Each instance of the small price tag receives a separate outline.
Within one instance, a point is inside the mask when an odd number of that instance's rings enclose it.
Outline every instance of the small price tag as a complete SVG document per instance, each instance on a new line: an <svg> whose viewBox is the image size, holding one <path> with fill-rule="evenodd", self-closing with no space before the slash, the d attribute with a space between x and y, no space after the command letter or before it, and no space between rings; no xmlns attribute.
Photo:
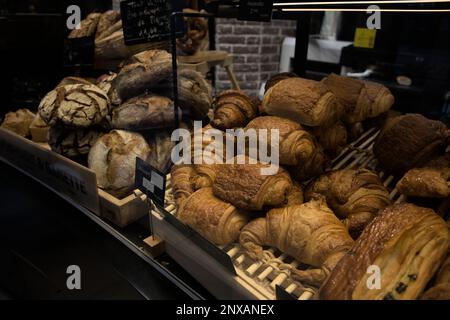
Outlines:
<svg viewBox="0 0 450 320"><path fill-rule="evenodd" d="M355 32L354 43L354 47L366 48L373 49L375 45L376 33L376 29L357 28Z"/></svg>
<svg viewBox="0 0 450 320"><path fill-rule="evenodd" d="M161 207L164 207L164 203L166 184L166 175L155 168L140 158L136 158L136 163L135 184L136 188L140 190L156 203L155 204Z"/></svg>
<svg viewBox="0 0 450 320"><path fill-rule="evenodd" d="M238 20L257 21L263 22L267 22L271 21L273 8L273 1L257 0L239 0L239 13Z"/></svg>

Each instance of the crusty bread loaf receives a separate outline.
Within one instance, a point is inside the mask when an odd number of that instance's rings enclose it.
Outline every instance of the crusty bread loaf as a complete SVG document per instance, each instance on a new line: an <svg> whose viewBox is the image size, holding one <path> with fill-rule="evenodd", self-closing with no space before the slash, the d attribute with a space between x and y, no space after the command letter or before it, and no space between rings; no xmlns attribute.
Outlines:
<svg viewBox="0 0 450 320"><path fill-rule="evenodd" d="M68 37L69 38L79 38L93 36L95 35L96 30L101 14L99 13L91 13L83 20L82 20L78 29L73 29L70 33Z"/></svg>
<svg viewBox="0 0 450 320"><path fill-rule="evenodd" d="M49 128L48 137L48 142L52 150L53 151L67 157L72 158L88 154L91 148L96 141L102 134L102 132L96 129L88 128L72 129L68 129L61 126L53 126Z"/></svg>
<svg viewBox="0 0 450 320"><path fill-rule="evenodd" d="M102 13L99 19L96 32L96 39L102 37L102 34L110 28L120 20L120 12L113 10L109 10L103 13Z"/></svg>
<svg viewBox="0 0 450 320"><path fill-rule="evenodd" d="M4 128L17 134L21 136L25 137L29 136L30 132L29 128L35 117L35 115L30 110L26 109L20 109L14 112L8 112L5 116L4 121L2 122L0 127Z"/></svg>
<svg viewBox="0 0 450 320"><path fill-rule="evenodd" d="M92 84L88 85L78 84L58 87L47 94L42 100L39 106L39 114L44 121L51 126L60 123L66 126L77 127L88 127L100 123L109 112L109 100L105 93L99 88Z"/></svg>
<svg viewBox="0 0 450 320"><path fill-rule="evenodd" d="M113 130L109 133L104 135L96 141L89 152L88 161L88 167L96 173L98 187L99 187L116 196L123 196L132 190L135 180L135 171L136 157L146 160L150 152L150 148L145 140L140 134L119 130Z"/></svg>

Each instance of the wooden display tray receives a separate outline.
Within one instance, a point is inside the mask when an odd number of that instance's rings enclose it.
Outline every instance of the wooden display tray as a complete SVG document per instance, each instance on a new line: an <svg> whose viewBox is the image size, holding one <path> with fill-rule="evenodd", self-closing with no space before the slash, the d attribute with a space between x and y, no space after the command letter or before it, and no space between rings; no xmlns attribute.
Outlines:
<svg viewBox="0 0 450 320"><path fill-rule="evenodd" d="M235 274L227 273L223 267L213 257L203 250L187 236L178 230L164 218L165 213L176 216L176 210L172 193L170 174L167 178L165 209L163 210L152 211L155 234L165 242L166 252L215 296L220 299L285 299L308 300L313 298L318 289L309 287L291 278L287 269L291 268L308 269L310 266L303 265L287 255L280 252L274 248L267 248L266 253L273 258L268 261L256 261L250 258L242 249L239 244L235 243L216 249L223 251L231 260L235 270ZM373 170L377 169L377 162L372 151L373 144L379 132L375 127L364 133L361 137L347 146L332 162L327 170L367 168ZM390 193L390 198L393 203L398 203L405 200L404 196L400 195L395 187L397 181L393 176L387 175L383 171L378 171L381 180Z"/></svg>
<svg viewBox="0 0 450 320"><path fill-rule="evenodd" d="M95 214L108 220L120 227L124 227L141 218L147 215L149 208L146 202L140 199L141 194L139 190L123 199L119 199L97 188L95 172L71 160L51 151L47 144L40 143L36 143L7 130L0 128L0 159L51 188L63 194L75 202L90 210Z"/></svg>

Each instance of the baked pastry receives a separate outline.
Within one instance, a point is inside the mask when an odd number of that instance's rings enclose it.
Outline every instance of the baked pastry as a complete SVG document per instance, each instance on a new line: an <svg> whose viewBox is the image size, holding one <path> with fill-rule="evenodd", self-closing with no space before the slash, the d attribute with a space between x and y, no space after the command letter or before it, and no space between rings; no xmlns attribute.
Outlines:
<svg viewBox="0 0 450 320"><path fill-rule="evenodd" d="M14 112L8 112L5 117L0 127L13 132L23 137L27 137L31 134L29 128L35 117L34 113L27 109L20 109Z"/></svg>
<svg viewBox="0 0 450 320"><path fill-rule="evenodd" d="M448 283L441 283L434 286L426 291L425 293L421 295L420 299L423 300L450 300L450 282L446 282Z"/></svg>
<svg viewBox="0 0 450 320"><path fill-rule="evenodd" d="M253 99L241 91L235 90L227 90L222 92L213 99L212 105L214 109L214 118L211 123L212 126L221 130L244 127L248 124L247 123L256 117L258 112L258 106Z"/></svg>
<svg viewBox="0 0 450 320"><path fill-rule="evenodd" d="M353 247L339 262L322 288L320 295L322 299L338 299L371 300L376 299L401 300L416 299L422 292L446 256L450 243L450 235L446 223L431 209L419 207L408 203L402 203L387 207L368 225ZM379 288L368 286L374 274L366 271L370 265L379 267L381 272L380 284Z"/></svg>
<svg viewBox="0 0 450 320"><path fill-rule="evenodd" d="M190 195L181 205L177 214L178 219L195 230L210 241L218 245L225 245L234 241L238 238L241 228L247 223L248 219L246 215L232 205L219 199L214 196L211 188L203 188Z"/></svg>
<svg viewBox="0 0 450 320"><path fill-rule="evenodd" d="M291 72L283 72L272 76L266 83L265 86L265 91L266 93L269 89L282 80L290 78L298 77L295 73Z"/></svg>
<svg viewBox="0 0 450 320"><path fill-rule="evenodd" d="M279 140L278 144L279 148L279 163L282 165L298 165L307 162L313 155L318 147L317 143L313 136L310 133L303 129L301 125L291 120L274 116L265 116L261 117L257 117L248 124L245 129L248 133L251 129L255 130L260 144L265 142L260 139L259 130L267 130L267 140L272 147L277 147L275 140L272 143L271 130L277 130L279 133Z"/></svg>
<svg viewBox="0 0 450 320"><path fill-rule="evenodd" d="M148 94L144 94L130 99L121 104L120 106L113 109L111 122L114 129L136 130L149 129L166 128L175 126L174 106L172 100L166 97Z"/></svg>
<svg viewBox="0 0 450 320"><path fill-rule="evenodd" d="M96 31L99 20L102 14L98 13L90 13L85 19L80 22L80 27L77 29L73 29L70 33L68 37L69 38L80 38L85 37L94 36Z"/></svg>
<svg viewBox="0 0 450 320"><path fill-rule="evenodd" d="M272 246L290 255L299 262L308 264L315 267L304 271L296 270L291 275L296 279L308 284L318 286L326 279L337 263L354 244L346 229L326 205L325 201L319 200L297 205L273 209L268 212L265 218L258 218L252 221L242 229L239 239L240 243L252 258L262 258L263 246Z"/></svg>
<svg viewBox="0 0 450 320"><path fill-rule="evenodd" d="M335 123L343 114L344 110L333 93L322 83L317 81L300 78L289 78L280 81L268 90L264 96L262 109L268 114L287 118L308 126L326 126Z"/></svg>
<svg viewBox="0 0 450 320"><path fill-rule="evenodd" d="M449 141L450 131L443 122L430 120L419 114L406 114L406 115L390 118L389 117L377 138L373 147L374 154L377 158L384 169L392 173L401 175L410 169L416 167L420 167L437 155L443 152Z"/></svg>
<svg viewBox="0 0 450 320"><path fill-rule="evenodd" d="M215 176L215 180L213 184L213 191L215 195L224 201L228 202L241 209L246 210L260 210L264 207L275 207L287 202L287 196L293 185L292 181L288 173L279 166L277 173L273 173L269 171L270 165L261 163L251 164L250 158L244 157L246 164L239 164L238 157L234 157L233 164L224 164L216 165Z"/></svg>
<svg viewBox="0 0 450 320"><path fill-rule="evenodd" d="M299 164L300 165L286 167L290 174L293 179L299 182L304 182L323 174L328 163L329 159L325 154L321 146L317 142L310 157L305 161Z"/></svg>
<svg viewBox="0 0 450 320"><path fill-rule="evenodd" d="M322 83L326 85L330 91L334 93L346 110L342 120L348 123L354 123L362 121L366 119L375 117L389 110L394 103L394 97L389 90L383 85L368 81L364 81L347 77L339 76L333 73L322 80Z"/></svg>
<svg viewBox="0 0 450 320"><path fill-rule="evenodd" d="M51 150L64 156L70 158L72 158L88 154L91 148L97 140L103 134L100 130L91 128L69 129L59 126L53 126L49 128L48 135L48 142L51 148Z"/></svg>
<svg viewBox="0 0 450 320"><path fill-rule="evenodd" d="M364 132L364 128L362 123L360 122L355 122L357 123L350 124L346 124L348 140L348 142L352 142L355 141L361 137Z"/></svg>
<svg viewBox="0 0 450 320"><path fill-rule="evenodd" d="M305 192L305 196L306 200L316 199L321 197L325 197L328 205L342 221L349 231L353 238L357 238L363 230L373 219L380 211L391 203L389 193L380 180L377 174L367 169L360 169L356 170L350 169L344 169L325 174L309 184Z"/></svg>
<svg viewBox="0 0 450 320"><path fill-rule="evenodd" d="M192 55L201 49L203 42L207 41L208 29L208 20L202 17L185 17L186 29L186 34L181 38L177 39L177 47L181 52L183 54L188 55ZM183 12L192 13L198 13L198 11L186 8L187 9L183 9Z"/></svg>
<svg viewBox="0 0 450 320"><path fill-rule="evenodd" d="M283 207L285 207L302 204L304 201L304 197L303 190L300 184L296 182L294 182L292 187L288 193L286 199L285 203L282 204Z"/></svg>
<svg viewBox="0 0 450 320"><path fill-rule="evenodd" d="M348 141L347 130L344 124L340 120L334 124L330 126L326 127L314 127L312 130L313 135L315 136L327 155L333 158L339 155L346 146Z"/></svg>
<svg viewBox="0 0 450 320"><path fill-rule="evenodd" d="M171 54L163 50L149 50L138 53L132 56L129 62L122 68L113 82L114 87L115 87L120 98L124 100L134 97L143 93L155 86L160 82L165 80L171 76L172 70L172 59Z"/></svg>
<svg viewBox="0 0 450 320"><path fill-rule="evenodd" d="M438 169L436 168L415 168L408 171L399 181L396 186L396 187L401 194L408 196L434 198L441 198L450 197L450 187L448 181L450 177L450 167Z"/></svg>
<svg viewBox="0 0 450 320"><path fill-rule="evenodd" d="M119 130L113 130L109 133L104 135L95 142L90 151L88 157L88 167L96 173L98 187L110 193L115 196L121 197L132 191L135 181L135 166L137 157L146 160L151 150L145 140L140 134Z"/></svg>
<svg viewBox="0 0 450 320"><path fill-rule="evenodd" d="M186 165L181 164L179 165L174 165L171 169L171 178L172 190L177 208L192 194L195 192L193 181L195 181L192 179L196 176L196 172L193 166L188 164Z"/></svg>
<svg viewBox="0 0 450 320"><path fill-rule="evenodd" d="M96 32L96 39L101 38L103 33L104 33L121 19L120 12L113 10L109 10L103 13L102 13L99 19Z"/></svg>
<svg viewBox="0 0 450 320"><path fill-rule="evenodd" d="M78 77L73 76L69 76L69 77L62 78L64 79L55 87L60 87L68 85L82 84L87 85L91 85L92 83L85 79Z"/></svg>
<svg viewBox="0 0 450 320"><path fill-rule="evenodd" d="M51 126L61 122L64 126L78 127L88 127L100 123L109 112L109 99L101 89L94 85L75 84L58 87L46 95L42 100L39 106L39 114L46 123Z"/></svg>

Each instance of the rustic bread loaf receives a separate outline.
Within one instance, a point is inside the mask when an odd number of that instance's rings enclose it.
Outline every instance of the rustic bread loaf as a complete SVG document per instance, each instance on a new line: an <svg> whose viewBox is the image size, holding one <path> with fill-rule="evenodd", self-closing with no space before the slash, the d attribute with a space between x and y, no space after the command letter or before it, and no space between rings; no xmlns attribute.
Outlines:
<svg viewBox="0 0 450 320"><path fill-rule="evenodd" d="M35 115L30 110L26 109L20 109L14 112L8 112L5 116L4 120L0 127L4 128L17 134L21 136L25 137L29 136L30 132L29 128L35 117Z"/></svg>
<svg viewBox="0 0 450 320"><path fill-rule="evenodd" d="M100 123L109 112L109 100L105 93L99 88L92 84L88 85L78 84L58 87L46 95L42 100L39 106L39 113L42 119L50 126L60 123L66 126L75 127L88 127Z"/></svg>
<svg viewBox="0 0 450 320"><path fill-rule="evenodd" d="M53 126L49 128L48 137L48 142L52 150L53 151L67 157L72 158L88 154L91 148L96 141L103 133L99 130L90 128L68 129L61 126Z"/></svg>
<svg viewBox="0 0 450 320"><path fill-rule="evenodd" d="M102 14L98 13L90 13L85 19L81 21L80 26L78 29L73 29L70 33L68 37L69 38L79 38L92 36L95 34L99 20Z"/></svg>

